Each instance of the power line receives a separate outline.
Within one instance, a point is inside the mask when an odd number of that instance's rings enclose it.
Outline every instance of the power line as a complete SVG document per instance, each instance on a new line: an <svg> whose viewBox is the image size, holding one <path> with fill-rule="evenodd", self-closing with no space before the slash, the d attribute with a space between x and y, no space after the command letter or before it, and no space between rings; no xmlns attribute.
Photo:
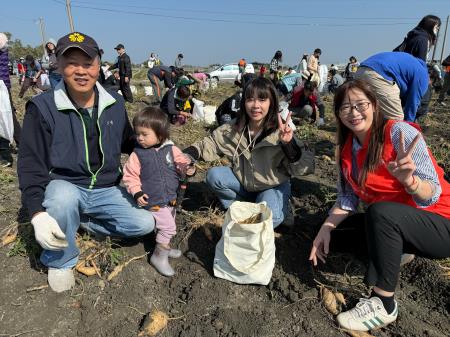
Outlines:
<svg viewBox="0 0 450 337"><path fill-rule="evenodd" d="M215 11L177 8L177 10L185 12L203 13L210 14L215 14L249 16L269 17L290 18L315 19L325 19L348 20L356 20L354 19L363 20L417 20L421 18L401 17L361 17L357 18L353 17L344 17L322 16L308 16L294 15L272 14L249 13L243 12L237 12ZM154 7L145 6L129 5L127 2L126 7L139 8L173 12L174 8L170 8ZM75 0L71 3L76 3L92 5L92 1ZM119 7L123 8L123 4L113 4L102 2L100 4L108 5L108 7ZM97 5L100 2L96 2Z"/></svg>
<svg viewBox="0 0 450 337"><path fill-rule="evenodd" d="M121 14L130 14L148 16L175 19L212 22L231 23L251 24L264 25L272 25L295 26L309 26L314 27L318 26L327 27L343 27L366 26L387 26L410 25L410 22L381 23L357 23L343 24L311 23L296 23L274 22L248 21L239 20L223 19L214 19L183 16L179 16L159 14L142 12L134 11L127 11L121 10ZM72 5L74 7L94 10L106 12L111 12L117 15L117 10L106 8L88 6Z"/></svg>
<svg viewBox="0 0 450 337"><path fill-rule="evenodd" d="M12 16L1 14L0 15L2 17L9 18L11 19L23 21L29 22L33 22L36 20L34 19L29 19L23 18Z"/></svg>

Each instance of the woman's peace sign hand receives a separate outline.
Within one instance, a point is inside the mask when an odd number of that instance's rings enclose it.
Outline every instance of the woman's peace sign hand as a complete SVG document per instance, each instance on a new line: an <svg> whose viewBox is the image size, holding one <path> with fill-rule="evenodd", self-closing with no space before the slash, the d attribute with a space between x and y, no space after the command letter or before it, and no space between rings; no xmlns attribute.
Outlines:
<svg viewBox="0 0 450 337"><path fill-rule="evenodd" d="M403 186L408 187L413 184L413 179L412 175L416 169L416 166L412 158L412 154L415 148L421 137L420 133L414 138L411 144L408 149L405 149L405 145L403 132L400 130L400 141L399 148L396 159L392 161L387 164L387 168L391 175L395 177Z"/></svg>
<svg viewBox="0 0 450 337"><path fill-rule="evenodd" d="M278 113L278 122L279 138L282 143L286 144L290 142L292 140L294 132L293 132L292 128L288 125L291 120L291 113L293 112L289 112L286 118L286 122L283 122L282 118L280 113Z"/></svg>

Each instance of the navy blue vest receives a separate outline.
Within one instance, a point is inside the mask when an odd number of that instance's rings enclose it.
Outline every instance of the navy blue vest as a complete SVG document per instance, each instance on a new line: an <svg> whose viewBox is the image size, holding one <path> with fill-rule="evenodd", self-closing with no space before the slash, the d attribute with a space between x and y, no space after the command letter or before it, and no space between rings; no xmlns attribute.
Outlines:
<svg viewBox="0 0 450 337"><path fill-rule="evenodd" d="M148 195L148 208L155 206L167 206L170 201L176 200L179 183L179 177L175 166L172 148L174 145L166 145L158 150L151 148L145 149L137 146L134 151L138 157L141 167L141 172L140 176L142 187L142 191Z"/></svg>
<svg viewBox="0 0 450 337"><path fill-rule="evenodd" d="M121 147L124 131L127 121L126 111L122 100L117 98L115 103L107 107L99 114L98 121L100 132L100 146L103 157L103 162L97 172L90 170L86 140L83 128L83 123L79 114L76 110L67 110L59 111L56 107L53 90L33 97L31 102L35 104L49 126L52 138L49 152L50 170L50 178L65 180L82 187L89 188L110 187L119 184L121 177Z"/></svg>

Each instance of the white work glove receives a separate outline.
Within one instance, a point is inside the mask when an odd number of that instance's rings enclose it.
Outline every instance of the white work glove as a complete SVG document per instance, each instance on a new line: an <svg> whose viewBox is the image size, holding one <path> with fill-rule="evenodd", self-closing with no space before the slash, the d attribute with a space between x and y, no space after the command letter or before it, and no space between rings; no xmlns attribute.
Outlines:
<svg viewBox="0 0 450 337"><path fill-rule="evenodd" d="M32 218L31 222L34 228L35 236L36 241L40 244L40 246L46 250L61 250L68 247L68 243L66 240L65 235L61 230L56 220L52 217L46 212L43 212L36 215Z"/></svg>

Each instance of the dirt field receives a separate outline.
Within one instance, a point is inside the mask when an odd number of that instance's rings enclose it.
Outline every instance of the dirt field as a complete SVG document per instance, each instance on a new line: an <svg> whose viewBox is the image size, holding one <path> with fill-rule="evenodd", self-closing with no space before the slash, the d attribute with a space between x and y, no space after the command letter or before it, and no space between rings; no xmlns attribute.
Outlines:
<svg viewBox="0 0 450 337"><path fill-rule="evenodd" d="M18 228L18 238L0 249L0 336L99 336L118 337L137 336L143 324L146 314L155 309L165 311L170 318L167 327L158 335L184 337L220 337L347 336L337 326L332 315L321 304L318 288L320 284L343 293L347 300L347 308L351 308L368 290L362 283L365 267L366 257L347 253L331 253L327 264L313 269L307 259L313 237L335 199L334 120L328 105L325 128L319 129L302 125L297 134L315 145L317 162L315 175L293 180L293 192L296 215L294 228L277 228L276 249L276 265L269 286L247 286L234 284L214 277L212 271L215 246L220 236L220 214L211 207L214 199L203 182L205 171L200 172L189 184L183 211L178 217L178 233L173 243L185 253L173 263L177 273L172 279L162 277L148 264L148 256L130 262L117 277L108 282L108 275L116 265L154 250L154 235L137 240L124 242L97 242L84 236L80 243L86 247L85 255L99 253L96 259L100 275L88 277L76 272L77 284L71 293L57 294L46 288L46 271L38 261L39 248L34 242L32 229L26 214L20 210L20 196L15 168L0 170L0 234L4 235L8 229ZM397 295L400 306L400 314L397 322L381 330L372 332L372 336L439 337L450 336L450 284L449 279L450 261L430 261L418 258L402 269ZM450 121L450 109L437 108L433 105L430 115L425 122L425 135L439 162L450 172L450 142L448 128ZM182 147L209 132L201 125L191 123L173 132L173 140ZM220 86L202 97L208 103L218 103L234 91L231 86ZM17 84L14 90L14 98L20 117L23 117L25 100L17 99ZM145 104L138 102L128 106L131 114Z"/></svg>

